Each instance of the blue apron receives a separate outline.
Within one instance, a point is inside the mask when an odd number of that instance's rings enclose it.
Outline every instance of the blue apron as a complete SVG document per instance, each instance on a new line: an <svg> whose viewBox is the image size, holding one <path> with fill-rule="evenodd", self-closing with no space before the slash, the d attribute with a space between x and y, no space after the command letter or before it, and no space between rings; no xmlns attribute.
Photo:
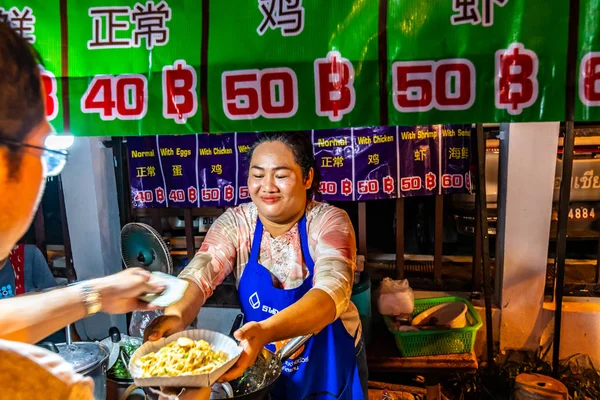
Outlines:
<svg viewBox="0 0 600 400"><path fill-rule="evenodd" d="M359 377L355 351L355 341L339 318L305 343L304 347L283 363L282 375L277 381L271 395L275 399L338 399L359 400L364 399ZM305 215L299 222L299 230L303 257L310 275L298 288L287 290L279 289L273 286L271 273L258 262L263 231L263 225L258 217L249 260L242 274L238 290L241 307L247 322L264 320L300 300L312 287L314 272L314 263L310 256L308 242ZM273 352L276 346L271 344L266 347Z"/></svg>

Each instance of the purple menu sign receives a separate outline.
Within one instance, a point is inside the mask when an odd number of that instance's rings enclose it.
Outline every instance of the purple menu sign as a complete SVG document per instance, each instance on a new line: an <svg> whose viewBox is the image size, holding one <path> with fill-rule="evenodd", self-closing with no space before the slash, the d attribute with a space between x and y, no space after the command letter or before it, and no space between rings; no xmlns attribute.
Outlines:
<svg viewBox="0 0 600 400"><path fill-rule="evenodd" d="M166 206L166 194L165 183L161 173L157 147L157 137L129 137L128 142L130 184L132 204L134 208L141 208Z"/></svg>
<svg viewBox="0 0 600 400"><path fill-rule="evenodd" d="M399 169L400 191L402 197L429 195L438 193L439 181L439 126L417 126L415 127L397 127L398 138L399 142Z"/></svg>
<svg viewBox="0 0 600 400"><path fill-rule="evenodd" d="M198 137L198 168L200 196L201 205L215 207L232 206L235 202L235 197L236 163L237 155L235 147L235 134L225 134L215 135L201 134L196 136Z"/></svg>
<svg viewBox="0 0 600 400"><path fill-rule="evenodd" d="M235 135L237 155L237 172L236 195L236 205L251 201L247 185L249 166L250 161L248 157L250 149L258 137L258 133L236 133Z"/></svg>
<svg viewBox="0 0 600 400"><path fill-rule="evenodd" d="M360 201L393 198L397 197L398 172L397 167L397 136L395 127L371 127L353 129L353 134L355 146L354 161L354 178L356 195L355 199Z"/></svg>
<svg viewBox="0 0 600 400"><path fill-rule="evenodd" d="M199 207L199 197L197 177L197 136L195 135L187 135L185 136L157 136L158 155L161 167L161 172L165 179L166 187L166 207Z"/></svg>
<svg viewBox="0 0 600 400"><path fill-rule="evenodd" d="M469 171L470 163L471 133L471 125L442 125L441 128L441 188L442 194L461 193L470 193L471 189L471 176Z"/></svg>
<svg viewBox="0 0 600 400"><path fill-rule="evenodd" d="M324 200L354 200L353 169L353 161L352 138L351 129L336 129L334 130L321 130L312 132L312 140L316 163L322 178L320 190Z"/></svg>

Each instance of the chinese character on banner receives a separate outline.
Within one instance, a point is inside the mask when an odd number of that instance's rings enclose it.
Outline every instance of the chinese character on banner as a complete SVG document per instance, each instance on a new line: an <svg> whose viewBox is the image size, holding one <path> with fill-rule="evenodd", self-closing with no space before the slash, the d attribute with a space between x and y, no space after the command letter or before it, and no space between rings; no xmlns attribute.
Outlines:
<svg viewBox="0 0 600 400"><path fill-rule="evenodd" d="M216 165L211 165L211 173L216 173L214 174L222 175L223 171L222 165L220 164L214 164Z"/></svg>
<svg viewBox="0 0 600 400"><path fill-rule="evenodd" d="M148 166L147 169L148 177L152 177L156 176L156 171L154 166Z"/></svg>
<svg viewBox="0 0 600 400"><path fill-rule="evenodd" d="M424 161L426 157L427 153L427 150L423 149L418 149L414 151L414 160L417 161Z"/></svg>
<svg viewBox="0 0 600 400"><path fill-rule="evenodd" d="M479 11L479 0L453 0L452 10L456 13L451 18L452 25L457 25L469 23L473 25L477 25L482 24L485 28L494 25L494 6L497 5L501 7L505 6L508 2L508 0L482 0L482 12Z"/></svg>
<svg viewBox="0 0 600 400"><path fill-rule="evenodd" d="M177 176L181 177L183 176L182 165L173 165L172 168L173 176Z"/></svg>
<svg viewBox="0 0 600 400"><path fill-rule="evenodd" d="M136 170L136 177L139 178L147 177L148 176L147 172L147 168L145 167L137 167Z"/></svg>
<svg viewBox="0 0 600 400"><path fill-rule="evenodd" d="M469 149L465 147L462 147L461 150L461 159L463 159L464 160L469 158Z"/></svg>
<svg viewBox="0 0 600 400"><path fill-rule="evenodd" d="M171 20L171 10L165 1L160 1L157 6L154 1L149 1L144 5L137 2L133 9L129 7L93 7L88 9L88 15L93 18L92 27L92 40L88 41L88 49L109 48L123 48L140 47L142 37L146 42L146 48L150 50L157 46L167 45L169 38L169 29L165 23ZM133 37L125 37L117 34L124 31ZM128 30L133 23L134 27L130 34Z"/></svg>
<svg viewBox="0 0 600 400"><path fill-rule="evenodd" d="M326 157L322 157L321 167L324 168L331 168L333 165L333 159L334 158L325 156Z"/></svg>
<svg viewBox="0 0 600 400"><path fill-rule="evenodd" d="M35 43L36 39L34 32L35 28L34 26L36 19L31 8L26 6L21 10L16 7L11 7L8 11L0 7L0 22L9 22L11 26L16 32L20 36L31 44Z"/></svg>
<svg viewBox="0 0 600 400"><path fill-rule="evenodd" d="M379 165L380 161L379 156L379 154L370 154L372 155L368 155L368 165Z"/></svg>
<svg viewBox="0 0 600 400"><path fill-rule="evenodd" d="M92 27L92 40L88 41L87 45L88 49L106 48L127 48L131 47L131 39L127 38L116 38L117 31L127 31L129 28L129 20L130 7L95 7L88 10L88 15L93 18ZM127 20L123 17L127 16Z"/></svg>
<svg viewBox="0 0 600 400"><path fill-rule="evenodd" d="M333 157L333 167L339 168L344 166L344 162L343 164L344 159L343 156L335 156L337 157Z"/></svg>
<svg viewBox="0 0 600 400"><path fill-rule="evenodd" d="M302 6L302 0L258 0L258 7L263 16L263 20L257 29L258 34L262 36L269 29L281 29L282 36L294 36L298 35L303 31L304 23L304 9Z"/></svg>
<svg viewBox="0 0 600 400"><path fill-rule="evenodd" d="M147 50L151 50L154 46L167 44L169 39L169 29L166 25L166 21L170 21L171 17L171 10L166 3L162 0L156 7L152 1L148 1L145 6L139 3L136 4L131 14L131 22L136 26L133 32L133 45L140 48L140 39L145 37Z"/></svg>
<svg viewBox="0 0 600 400"><path fill-rule="evenodd" d="M451 147L447 150L449 150L449 158L450 160L454 159L459 160L461 159L461 148L457 147Z"/></svg>

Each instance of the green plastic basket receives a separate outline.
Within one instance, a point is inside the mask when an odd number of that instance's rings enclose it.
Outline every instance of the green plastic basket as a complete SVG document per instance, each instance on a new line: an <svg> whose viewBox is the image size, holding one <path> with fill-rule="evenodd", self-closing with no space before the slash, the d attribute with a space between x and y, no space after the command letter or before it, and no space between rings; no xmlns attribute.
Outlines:
<svg viewBox="0 0 600 400"><path fill-rule="evenodd" d="M415 307L412 315L413 317L426 310L440 304L452 302L461 302L466 304L468 308L466 316L467 322L467 327L439 331L433 330L401 332L394 328L390 317L384 315L384 319L389 331L394 335L397 348L402 356L408 357L468 353L472 351L475 343L477 331L481 328L483 324L479 314L468 300L460 297L443 297L439 298L420 299L415 300Z"/></svg>

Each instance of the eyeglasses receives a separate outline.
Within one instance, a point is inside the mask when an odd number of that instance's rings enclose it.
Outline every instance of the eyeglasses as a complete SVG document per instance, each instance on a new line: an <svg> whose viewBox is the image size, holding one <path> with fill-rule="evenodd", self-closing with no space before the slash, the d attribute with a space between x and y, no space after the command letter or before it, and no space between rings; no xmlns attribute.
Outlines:
<svg viewBox="0 0 600 400"><path fill-rule="evenodd" d="M51 177L59 175L62 171L67 161L69 153L65 150L59 149L52 149L45 147L37 146L25 143L0 138L0 144L13 147L22 148L29 148L41 151L42 152L41 159L44 177Z"/></svg>

